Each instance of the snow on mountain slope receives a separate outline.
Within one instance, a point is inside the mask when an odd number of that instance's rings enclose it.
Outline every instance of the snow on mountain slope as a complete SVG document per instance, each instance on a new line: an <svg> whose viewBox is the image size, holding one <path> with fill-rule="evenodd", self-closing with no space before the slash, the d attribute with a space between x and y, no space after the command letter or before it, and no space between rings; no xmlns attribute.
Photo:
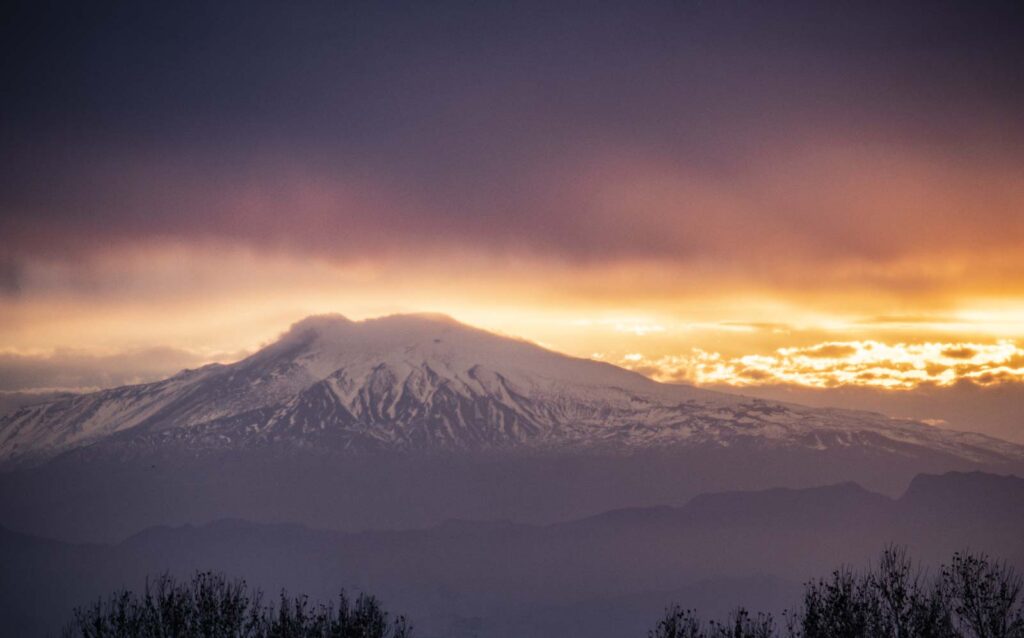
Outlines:
<svg viewBox="0 0 1024 638"><path fill-rule="evenodd" d="M872 413L808 408L658 382L608 364L565 356L523 341L497 336L439 316L405 315L355 322L336 315L311 317L296 324L276 342L241 362L186 371L161 382L113 389L23 408L0 419L0 462L31 462L86 445L110 440L137 446L176 445L199 449L275 445L345 451L588 448L626 449L657 446L710 444L724 447L746 443L819 449L856 447L911 456L922 449L980 462L1024 459L1024 447L978 435L952 432Z"/></svg>

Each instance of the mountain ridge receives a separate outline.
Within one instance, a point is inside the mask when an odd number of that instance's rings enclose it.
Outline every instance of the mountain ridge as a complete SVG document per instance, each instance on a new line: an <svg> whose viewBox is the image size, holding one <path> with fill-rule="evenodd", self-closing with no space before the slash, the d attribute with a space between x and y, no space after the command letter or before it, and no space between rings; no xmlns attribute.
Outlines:
<svg viewBox="0 0 1024 638"><path fill-rule="evenodd" d="M578 622L580 603L607 622L627 613L630 627L598 625L589 635L601 638L640 634L668 603L712 605L717 600L723 614L739 603L767 609L795 603L800 582L845 564L860 569L889 543L903 544L927 568L967 547L980 548L1018 568L1024 561L1020 538L1024 530L1024 478L954 472L916 477L903 494L894 499L843 483L802 489L772 489L702 495L679 507L656 506L613 511L582 519L538 525L492 521L442 523L423 528L349 531L230 518L180 525L151 527L106 544L70 544L0 528L0 561L12 576L0 582L0 627L21 616L24 636L47 635L68 610L127 584L141 587L147 576L166 571L185 576L192 570L222 570L270 591L284 587L320 598L331 597L342 587L373 591L408 615L429 636L459 637L458 618L482 618L480 635L504 638L526 635L548 638L566 635L566 623ZM557 619L548 619L531 631L505 627L502 618L527 617L550 607L569 606ZM785 597L771 598L776 586L736 587L752 577L794 585ZM726 507L710 510L695 505L724 498ZM631 614L622 597L647 603ZM986 516L975 515L974 501L986 502ZM719 583L708 599L697 595L711 583ZM736 494L746 502L737 508Z"/></svg>

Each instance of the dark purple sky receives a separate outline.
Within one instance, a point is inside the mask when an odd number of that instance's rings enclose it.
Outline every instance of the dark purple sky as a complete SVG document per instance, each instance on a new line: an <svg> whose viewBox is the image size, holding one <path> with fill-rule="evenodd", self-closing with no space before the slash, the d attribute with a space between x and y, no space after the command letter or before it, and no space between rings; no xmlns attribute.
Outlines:
<svg viewBox="0 0 1024 638"><path fill-rule="evenodd" d="M114 242L209 236L332 254L340 241L351 251L373 252L430 243L532 251L577 260L662 256L731 258L736 242L767 235L808 261L839 251L857 257L894 257L909 249L906 240L887 236L885 218L902 215L933 243L947 235L923 228L923 212L860 210L846 197L858 187L880 188L867 157L878 151L941 166L962 180L1019 165L1024 134L1024 18L1017 2L723 2L524 3L183 2L21 3L8 4L3 21L3 150L0 168L0 246L10 266L29 254L104 251ZM659 201L645 220L600 187L617 176L626 188L646 188L632 173L653 170L680 177L684 194L669 211ZM1009 220L1002 200L975 213L981 223L953 221L956 211L939 211L939 220L984 243L994 224L1003 223L1016 239L1024 237L1020 220ZM834 180L848 170L868 174L871 183L808 184L821 192L805 201L791 192L772 192L765 182L795 188L820 163L836 162L817 178ZM717 201L723 183L746 198L740 205ZM832 143L849 151L840 159L817 147ZM704 219L717 214L732 217L728 224Z"/></svg>

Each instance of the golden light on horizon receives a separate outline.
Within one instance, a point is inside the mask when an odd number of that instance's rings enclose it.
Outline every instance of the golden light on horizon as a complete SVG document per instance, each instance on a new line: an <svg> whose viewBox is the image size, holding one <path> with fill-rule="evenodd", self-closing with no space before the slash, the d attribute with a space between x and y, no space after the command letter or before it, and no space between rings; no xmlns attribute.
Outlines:
<svg viewBox="0 0 1024 638"><path fill-rule="evenodd" d="M875 341L827 342L808 347L780 348L768 355L755 354L732 357L696 348L690 354L648 357L640 353L627 354L621 358L620 365L642 372L661 381L686 381L700 385L719 384L739 387L784 384L813 388L829 388L841 386L861 386L892 390L909 390L923 385L948 386L964 381L985 385L1024 381L1024 350L1011 341L1004 340L994 343L904 343L888 344Z"/></svg>

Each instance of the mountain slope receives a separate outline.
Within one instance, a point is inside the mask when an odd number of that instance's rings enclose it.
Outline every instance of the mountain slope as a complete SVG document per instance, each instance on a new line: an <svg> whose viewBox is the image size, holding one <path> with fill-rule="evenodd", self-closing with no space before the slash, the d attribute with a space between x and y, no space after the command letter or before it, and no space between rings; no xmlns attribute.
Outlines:
<svg viewBox="0 0 1024 638"><path fill-rule="evenodd" d="M863 412L809 408L660 383L608 364L565 356L523 341L493 335L438 316L410 315L355 322L339 316L315 316L297 323L274 344L235 364L205 366L156 383L123 387L26 407L0 419L0 463L34 463L73 449L99 444L123 454L168 447L196 451L270 446L331 452L595 449L612 450L709 445L724 447L749 444L814 450L853 448L906 456L936 453L979 463L1024 460L1024 447L978 435L945 431L922 424Z"/></svg>

